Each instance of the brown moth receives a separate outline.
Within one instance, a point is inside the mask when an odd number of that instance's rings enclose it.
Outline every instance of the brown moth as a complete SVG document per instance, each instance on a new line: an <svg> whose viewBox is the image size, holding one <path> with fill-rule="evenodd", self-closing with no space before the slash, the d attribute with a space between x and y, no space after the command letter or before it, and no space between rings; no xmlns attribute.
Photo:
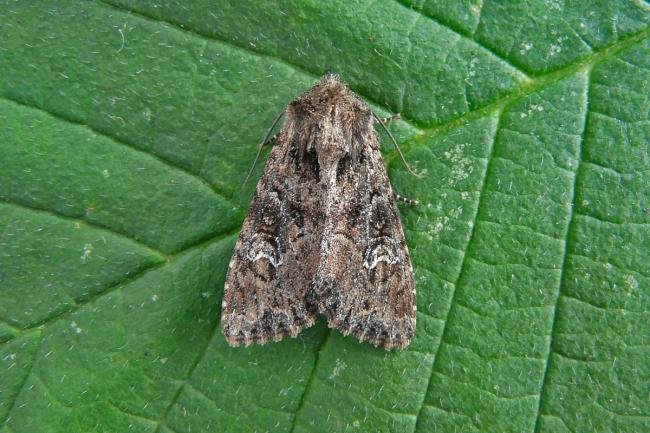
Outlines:
<svg viewBox="0 0 650 433"><path fill-rule="evenodd" d="M327 74L311 89L291 102L284 111L286 121L269 156L229 265L222 306L221 326L225 338L231 346L259 344L297 336L303 328L313 325L317 314L325 315L329 327L386 349L407 347L414 335L416 316L416 298L412 267L393 193L379 149L379 142L374 128L375 114L336 75Z"/></svg>

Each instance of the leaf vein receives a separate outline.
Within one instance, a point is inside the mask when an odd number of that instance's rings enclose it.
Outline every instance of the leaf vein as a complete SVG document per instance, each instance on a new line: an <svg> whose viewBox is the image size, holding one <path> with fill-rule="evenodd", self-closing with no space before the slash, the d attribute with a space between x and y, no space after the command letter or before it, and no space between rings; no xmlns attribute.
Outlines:
<svg viewBox="0 0 650 433"><path fill-rule="evenodd" d="M38 340L38 345L35 349L30 363L29 368L21 385L13 400L5 417L0 424L4 428L8 427L8 422L14 409L19 397L23 390L33 370L33 367L35 363L42 341L41 335L39 335Z"/></svg>
<svg viewBox="0 0 650 433"><path fill-rule="evenodd" d="M543 394L548 377L552 360L552 355L555 351L554 343L555 339L553 338L558 332L558 311L562 294L562 288L565 282L567 265L569 254L572 230L575 224L577 192L580 169L588 124L590 107L590 98L591 78L592 68L585 75L586 81L584 86L585 92L585 105L583 118L582 131L576 157L577 162L573 182L572 198L566 233L564 237L564 252L560 269L559 285L557 291L556 298L552 310L551 331L549 337L548 349L548 354L546 358L544 370L538 396L538 404L535 416L534 432L539 433L541 427L540 420L543 410Z"/></svg>
<svg viewBox="0 0 650 433"><path fill-rule="evenodd" d="M511 61L494 50L482 44L475 39L474 39L473 35L461 29L447 20L443 21L439 18L426 13L420 8L411 8L398 0L395 0L399 5L408 9L430 21L453 32L463 39L468 40L491 54L497 59L506 64L524 76L524 78L529 78L529 75L522 68Z"/></svg>
<svg viewBox="0 0 650 433"><path fill-rule="evenodd" d="M365 402L376 409L392 417L396 416L408 418L415 418L417 414L413 413L392 411L380 406L376 403L372 401L372 399L362 395L360 393L356 392L351 389L347 389L346 392L350 395L354 397L362 402ZM330 382L319 379L318 380L333 390L337 389Z"/></svg>
<svg viewBox="0 0 650 433"><path fill-rule="evenodd" d="M472 424L477 431L481 431L474 418L466 414L456 412L450 409L446 409L436 405L432 403L428 403L423 405L423 409L429 408L430 409L439 410L449 414L453 416L457 416L468 419Z"/></svg>
<svg viewBox="0 0 650 433"><path fill-rule="evenodd" d="M586 160L582 163L587 165L592 166L597 170L603 173L607 173L616 177L623 179L629 179L635 176L646 173L650 170L623 172L613 168L601 164L593 161Z"/></svg>
<svg viewBox="0 0 650 433"><path fill-rule="evenodd" d="M516 228L521 229L527 232L532 235L539 236L555 243L564 241L563 239L557 238L526 225L508 222L509 223L502 223L502 222L485 219L477 219L476 223L482 223L488 225L502 226Z"/></svg>
<svg viewBox="0 0 650 433"><path fill-rule="evenodd" d="M165 24L173 28L178 31L191 35L202 40L206 40L216 42L251 54L263 58L267 58L285 65L291 68L315 79L319 78L322 74L290 61L284 58L252 49L245 45L241 45L229 40L221 39L213 35L203 33L197 30L184 27L172 21L151 16L139 11L123 7L124 6L111 4L106 0L98 0L98 2L106 7L116 11L138 17L147 21ZM393 108L389 107L367 95L363 95L366 100L379 107L389 112L394 112ZM420 129L419 127L407 119L402 116L401 121L416 129Z"/></svg>
<svg viewBox="0 0 650 433"><path fill-rule="evenodd" d="M199 351L195 360L188 370L186 377L182 380L178 389L158 421L158 426L156 430L156 433L160 432L160 427L164 422L181 394L186 385L188 385L192 375L197 366L198 366L205 355L210 344L214 338L220 325L220 321L216 319L214 325L210 333L202 350Z"/></svg>
<svg viewBox="0 0 650 433"><path fill-rule="evenodd" d="M299 413L305 404L306 398L310 391L313 386L313 383L316 376L316 371L321 360L320 354L324 346L329 339L331 332L329 327L315 351L316 355L314 366L305 386L305 388L298 403L294 418L293 417L291 427L288 433L293 433L297 425L296 421Z"/></svg>
<svg viewBox="0 0 650 433"><path fill-rule="evenodd" d="M641 222L625 221L622 222L605 219L602 217L598 217L593 215L585 214L577 212L576 216L586 219L590 219L598 223L602 224L622 226L637 227L646 228L650 228L650 223Z"/></svg>
<svg viewBox="0 0 650 433"><path fill-rule="evenodd" d="M10 97L6 95L0 95L0 98L20 106L43 112L56 119L65 123L86 129L96 135L112 142L117 145L127 147L132 151L155 160L172 171L179 171L190 177L208 189L210 193L237 209L242 207L235 203L223 192L219 191L205 179L198 175L179 165L173 161L157 154L143 150L133 143L129 142L103 131L101 131L89 125L76 120L65 114L55 112L40 106L30 104Z"/></svg>
<svg viewBox="0 0 650 433"><path fill-rule="evenodd" d="M595 309L600 311L606 313L618 312L624 314L638 314L642 315L646 312L642 311L636 311L628 309L603 306L595 304L571 295L563 294L561 297L570 302L576 302L574 303L585 305L592 309ZM564 336L569 334L563 333Z"/></svg>
<svg viewBox="0 0 650 433"><path fill-rule="evenodd" d="M107 288L103 291L96 294L80 302L76 303L73 307L63 310L55 315L44 319L34 324L28 328L21 329L21 333L3 342L5 344L19 336L39 328L44 328L55 321L63 317L73 313L88 304L104 296L122 288L127 285L132 283L150 273L169 264L169 261L178 256L187 252L192 249L204 247L214 242L218 242L236 234L239 229L227 233L215 236L199 244L191 246L174 254L166 261L157 263L143 269L129 276Z"/></svg>
<svg viewBox="0 0 650 433"><path fill-rule="evenodd" d="M157 422L154 420L150 419L143 416L134 414L129 412L122 408L121 408L114 403L109 400L106 400L107 404L112 407L120 413L129 417L130 417L144 421L150 424L154 424Z"/></svg>
<svg viewBox="0 0 650 433"><path fill-rule="evenodd" d="M445 316L443 330L437 346L434 352L435 356L430 373L426 390L423 396L420 408L417 415L414 431L417 431L422 412L425 406L426 397L429 392L433 377L436 371L436 366L439 362L438 353L448 331L449 317L457 292L458 285L461 279L469 257L467 253L476 233L477 221L481 205L481 201L487 189L487 179L489 175L491 165L493 160L497 137L503 114L503 109L498 115L490 146L488 153L486 167L477 201L477 205L473 219L474 223L465 248L465 251L458 275L455 281L448 308Z"/></svg>
<svg viewBox="0 0 650 433"><path fill-rule="evenodd" d="M535 398L539 396L536 394L528 394L517 396L510 397L497 395L497 394L493 392L479 386L474 383L465 381L461 381L442 372L437 371L433 374L436 374L449 380L455 382L459 384L465 385L479 392L480 393L484 393L497 400L505 401L520 400Z"/></svg>
<svg viewBox="0 0 650 433"><path fill-rule="evenodd" d="M501 356L499 355L495 356L491 356L480 353L476 350L470 346L466 346L456 343L445 342L444 344L451 347L457 348L485 361L508 361L512 360L525 361L531 361L535 363L540 363L544 361L544 359L525 356L511 355L510 354ZM519 396L514 397L510 397L500 396L506 398L518 398Z"/></svg>
<svg viewBox="0 0 650 433"><path fill-rule="evenodd" d="M506 105L513 101L535 93L555 83L584 68L589 69L598 62L609 57L626 48L645 39L650 31L650 26L617 42L589 56L579 58L561 68L536 77L513 89L508 93L486 104L440 124L428 127L419 127L420 134L400 145L405 154L411 149L430 143L432 137L441 135L467 123L481 116L485 116L494 111L501 112ZM391 158L387 158L388 162L395 157L394 153Z"/></svg>
<svg viewBox="0 0 650 433"><path fill-rule="evenodd" d="M130 241L136 244L141 248L148 249L158 255L160 260L164 260L167 255L153 246L137 240L122 232L117 231L110 227L97 222L91 222L85 219L63 214L51 209L40 208L33 205L21 202L15 197L11 197L8 201L5 197L0 197L0 203L30 211L30 212L43 213L51 217L68 221L74 223L85 225L97 230L107 232L114 236Z"/></svg>
<svg viewBox="0 0 650 433"><path fill-rule="evenodd" d="M610 261L604 262L600 261L595 258L588 256L584 254L580 254L575 252L571 252L570 255L576 257L580 257L588 260L594 263L612 267L621 271L634 275L639 275L645 278L650 278L650 274L647 274L639 270L632 269L616 264L609 262Z"/></svg>

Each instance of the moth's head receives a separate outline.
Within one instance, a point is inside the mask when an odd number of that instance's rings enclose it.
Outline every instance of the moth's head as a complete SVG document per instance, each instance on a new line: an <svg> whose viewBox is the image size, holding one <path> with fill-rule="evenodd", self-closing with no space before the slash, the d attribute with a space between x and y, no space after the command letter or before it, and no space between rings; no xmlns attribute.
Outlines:
<svg viewBox="0 0 650 433"><path fill-rule="evenodd" d="M290 109L298 116L303 117L311 117L314 121L342 116L339 120L346 121L353 124L360 117L367 119L371 114L369 109L366 104L357 97L346 85L337 74L327 73L308 91L294 100L290 105Z"/></svg>
<svg viewBox="0 0 650 433"><path fill-rule="evenodd" d="M291 141L299 143L301 156L314 151L318 158L319 164L324 165L334 164L348 154L355 163L359 158L365 145L375 145L372 110L360 99L353 93L337 75L329 73L322 77L318 83L305 93L294 100L287 108L287 135L292 136Z"/></svg>

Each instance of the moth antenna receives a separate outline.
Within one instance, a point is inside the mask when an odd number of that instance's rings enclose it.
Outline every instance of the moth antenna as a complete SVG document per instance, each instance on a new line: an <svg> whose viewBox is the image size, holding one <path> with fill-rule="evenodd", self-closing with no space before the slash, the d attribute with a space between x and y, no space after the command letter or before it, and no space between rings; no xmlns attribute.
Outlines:
<svg viewBox="0 0 650 433"><path fill-rule="evenodd" d="M261 154L263 148L268 142L272 132L277 124L285 113L285 110L282 110L275 119L265 135L264 139L260 143L258 146L258 150L252 165L249 170L247 174L245 179L242 184L242 188L245 186L249 179L252 174Z"/></svg>
<svg viewBox="0 0 650 433"><path fill-rule="evenodd" d="M396 140L390 131L377 115L376 115L373 110L372 114L375 119L381 126L387 134L394 145L405 167L409 173L415 177L420 178L425 177L416 173L411 169L404 156Z"/></svg>
<svg viewBox="0 0 650 433"><path fill-rule="evenodd" d="M401 119L401 117L400 113L396 113L389 116L388 116L384 118L380 118L380 121L385 124L387 125L391 123L392 121Z"/></svg>
<svg viewBox="0 0 650 433"><path fill-rule="evenodd" d="M407 204L414 207L419 205L419 200L415 199L411 199L400 195L394 192L393 194L396 200Z"/></svg>

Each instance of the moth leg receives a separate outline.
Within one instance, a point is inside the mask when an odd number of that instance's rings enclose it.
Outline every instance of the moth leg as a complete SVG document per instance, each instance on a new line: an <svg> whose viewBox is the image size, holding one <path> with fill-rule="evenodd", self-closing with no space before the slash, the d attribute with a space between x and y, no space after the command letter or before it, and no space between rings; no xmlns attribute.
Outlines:
<svg viewBox="0 0 650 433"><path fill-rule="evenodd" d="M276 133L266 139L262 144L262 148L263 147L267 145L275 145L277 142L278 137L279 133Z"/></svg>
<svg viewBox="0 0 650 433"><path fill-rule="evenodd" d="M265 137L262 141L258 146L258 150L252 165L251 166L242 185L242 188L246 184L252 173L258 161L264 146L273 140L274 137L277 138L277 134L271 135L272 131L280 120L284 115L286 111L282 111L275 119L271 126L266 133Z"/></svg>
<svg viewBox="0 0 650 433"><path fill-rule="evenodd" d="M396 193L392 193L397 201L400 201L414 207L419 205L419 200L415 199L411 199L400 195Z"/></svg>
<svg viewBox="0 0 650 433"><path fill-rule="evenodd" d="M376 124L378 122L383 124L386 125L390 124L391 121L395 120L399 120L401 117L399 113L397 113L383 118L379 118L375 120Z"/></svg>
<svg viewBox="0 0 650 433"><path fill-rule="evenodd" d="M263 141L258 145L258 150L253 164L250 169L244 182L244 184L247 182L254 169L264 147L268 145L274 146L277 142L278 137L280 133L276 133L272 135L267 135Z"/></svg>
<svg viewBox="0 0 650 433"><path fill-rule="evenodd" d="M394 145L406 169L409 173L415 177L419 178L423 178L423 176L414 172L408 164L395 138L386 125L373 111L372 115L377 123L381 126L388 136Z"/></svg>

